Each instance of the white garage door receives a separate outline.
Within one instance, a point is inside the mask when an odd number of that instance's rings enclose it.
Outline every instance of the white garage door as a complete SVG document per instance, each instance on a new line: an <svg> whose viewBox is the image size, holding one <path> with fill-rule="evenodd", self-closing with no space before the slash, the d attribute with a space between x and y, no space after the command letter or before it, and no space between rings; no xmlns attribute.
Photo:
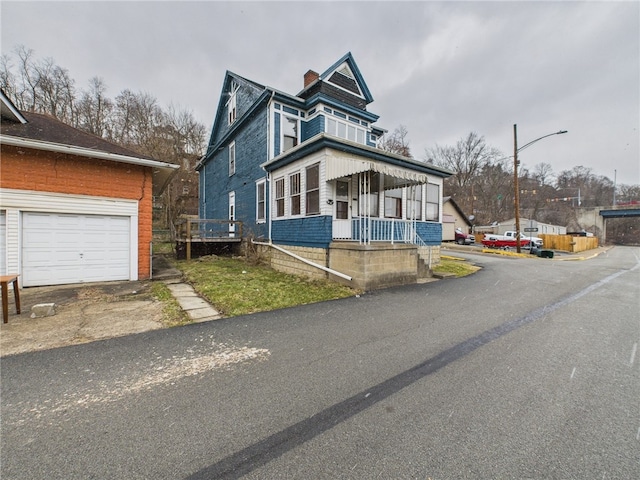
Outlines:
<svg viewBox="0 0 640 480"><path fill-rule="evenodd" d="M22 281L24 286L31 286L119 280L128 280L130 276L130 218L122 216L85 215L24 212L23 216L22 231Z"/></svg>

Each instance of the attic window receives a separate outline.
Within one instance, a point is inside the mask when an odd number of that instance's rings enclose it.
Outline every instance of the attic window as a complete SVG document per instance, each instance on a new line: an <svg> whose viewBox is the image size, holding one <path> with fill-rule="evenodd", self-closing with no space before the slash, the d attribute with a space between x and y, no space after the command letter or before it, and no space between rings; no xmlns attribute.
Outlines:
<svg viewBox="0 0 640 480"><path fill-rule="evenodd" d="M236 94L239 88L239 84L232 79L230 86L229 95L229 99L227 103L228 113L228 124L230 125L236 121L237 116Z"/></svg>
<svg viewBox="0 0 640 480"><path fill-rule="evenodd" d="M228 124L230 125L236 121L237 117L236 96L235 92L233 93L232 93L227 106L228 106Z"/></svg>

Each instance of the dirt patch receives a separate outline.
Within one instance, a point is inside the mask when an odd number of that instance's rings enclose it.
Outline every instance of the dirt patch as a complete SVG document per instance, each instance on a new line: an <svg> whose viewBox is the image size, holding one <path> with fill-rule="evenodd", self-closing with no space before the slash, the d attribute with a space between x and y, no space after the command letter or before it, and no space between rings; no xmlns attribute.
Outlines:
<svg viewBox="0 0 640 480"><path fill-rule="evenodd" d="M146 331L163 328L163 304L150 295L150 282L110 282L98 284L54 287L25 288L21 290L21 314L17 316L11 294L9 323L1 325L0 348L0 356L4 356L83 343ZM56 303L56 314L48 317L31 318L31 307L40 303Z"/></svg>

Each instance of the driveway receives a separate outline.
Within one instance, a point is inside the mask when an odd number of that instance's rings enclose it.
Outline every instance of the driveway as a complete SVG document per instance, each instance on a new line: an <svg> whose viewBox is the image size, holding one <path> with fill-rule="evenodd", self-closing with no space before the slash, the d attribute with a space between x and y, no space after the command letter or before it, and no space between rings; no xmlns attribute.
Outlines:
<svg viewBox="0 0 640 480"><path fill-rule="evenodd" d="M162 328L162 303L150 295L151 281L127 281L53 287L38 287L24 288L20 291L21 307L21 315L16 315L13 299L13 295L9 294L9 322L0 326L0 356L4 356L83 343ZM56 303L56 315L31 319L31 309L35 304Z"/></svg>

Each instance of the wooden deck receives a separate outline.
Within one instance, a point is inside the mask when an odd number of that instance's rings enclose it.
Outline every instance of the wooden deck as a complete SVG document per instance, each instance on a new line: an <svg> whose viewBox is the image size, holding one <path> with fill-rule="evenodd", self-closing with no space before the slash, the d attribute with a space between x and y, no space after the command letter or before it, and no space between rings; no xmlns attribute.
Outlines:
<svg viewBox="0 0 640 480"><path fill-rule="evenodd" d="M191 260L191 246L195 243L203 244L207 243L224 244L242 243L243 229L241 221L233 221L225 219L183 219L176 224L176 232L175 239L177 246L184 244L186 248L186 259Z"/></svg>

